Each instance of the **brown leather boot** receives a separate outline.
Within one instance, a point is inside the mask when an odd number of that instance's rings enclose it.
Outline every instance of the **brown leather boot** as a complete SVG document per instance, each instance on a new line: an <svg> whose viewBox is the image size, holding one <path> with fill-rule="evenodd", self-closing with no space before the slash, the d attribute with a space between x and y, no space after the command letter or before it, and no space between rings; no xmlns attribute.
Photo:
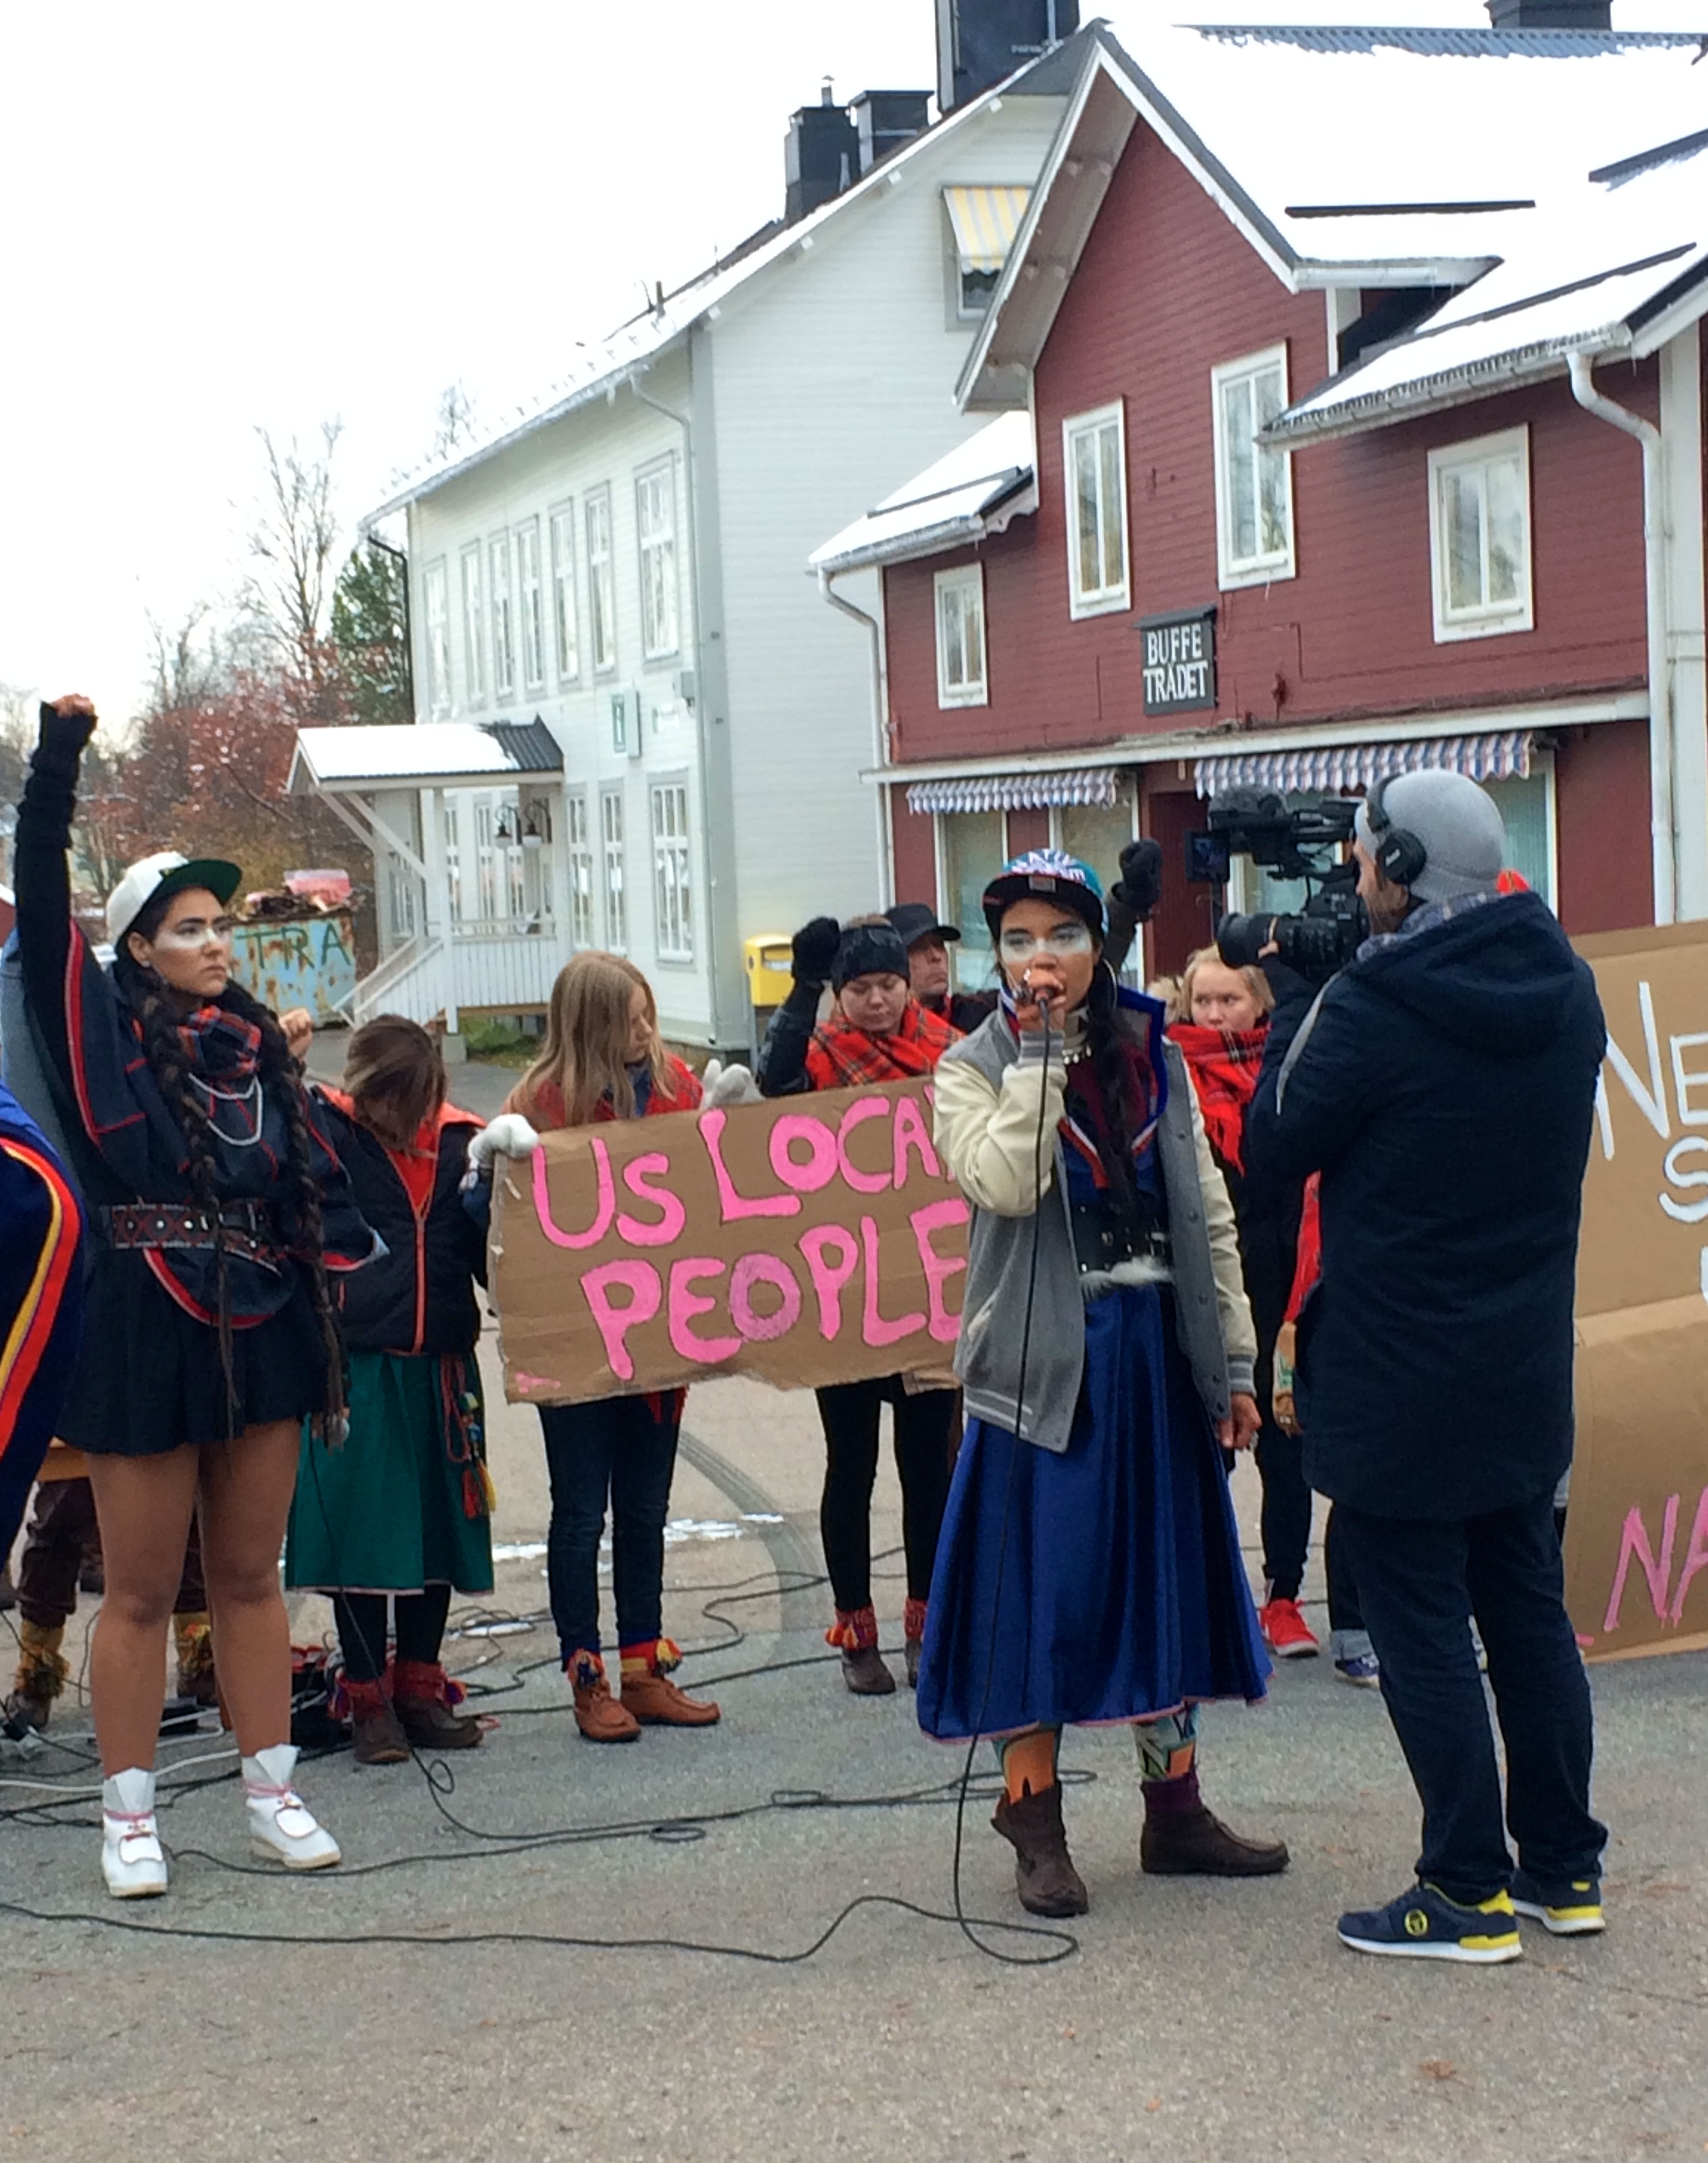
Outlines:
<svg viewBox="0 0 1708 2163"><path fill-rule="evenodd" d="M3 1703L5 1718L37 1731L46 1729L54 1700L62 1693L71 1669L60 1653L65 1625L46 1627L25 1620L18 1632L20 1657L14 1677L14 1687Z"/></svg>
<svg viewBox="0 0 1708 2163"><path fill-rule="evenodd" d="M909 1688L917 1688L926 1616L926 1602L909 1597L906 1601L904 1610L904 1652L906 1679Z"/></svg>
<svg viewBox="0 0 1708 2163"><path fill-rule="evenodd" d="M878 1626L874 1611L869 1605L859 1610L836 1610L836 1620L826 1635L826 1642L840 1647L841 1671L846 1687L854 1694L891 1694L897 1689L894 1678L878 1650Z"/></svg>
<svg viewBox="0 0 1708 2163"><path fill-rule="evenodd" d="M364 1764L392 1764L408 1762L411 1755L408 1742L382 1683L376 1681L355 1681L346 1679L344 1687L349 1700L353 1756L356 1762Z"/></svg>
<svg viewBox="0 0 1708 2163"><path fill-rule="evenodd" d="M484 1736L477 1718L457 1713L451 1703L448 1680L440 1663L398 1661L393 1670L393 1705L400 1726L411 1743L419 1747L450 1751L479 1747Z"/></svg>
<svg viewBox="0 0 1708 2163"><path fill-rule="evenodd" d="M644 1725L704 1726L717 1723L721 1713L715 1702L692 1700L670 1678L682 1661L680 1649L669 1640L662 1638L624 1648L621 1661L622 1707Z"/></svg>
<svg viewBox="0 0 1708 2163"><path fill-rule="evenodd" d="M627 1743L638 1739L642 1729L633 1715L611 1696L600 1656L578 1652L566 1665L573 1684L575 1721L583 1737L589 1741L603 1743Z"/></svg>
<svg viewBox="0 0 1708 2163"><path fill-rule="evenodd" d="M1229 1877L1253 1877L1276 1874L1286 1870L1291 1857L1285 1842L1250 1841L1235 1834L1201 1804L1192 1810L1147 1815L1140 1841L1141 1868L1146 1874L1201 1874Z"/></svg>
<svg viewBox="0 0 1708 2163"><path fill-rule="evenodd" d="M1061 1919L1088 1913L1088 1893L1069 1855L1063 1822L1060 1785L1053 1783L1040 1793L1029 1792L1018 1802L1005 1795L998 1802L992 1825L1016 1851L1016 1889L1021 1905L1030 1914Z"/></svg>

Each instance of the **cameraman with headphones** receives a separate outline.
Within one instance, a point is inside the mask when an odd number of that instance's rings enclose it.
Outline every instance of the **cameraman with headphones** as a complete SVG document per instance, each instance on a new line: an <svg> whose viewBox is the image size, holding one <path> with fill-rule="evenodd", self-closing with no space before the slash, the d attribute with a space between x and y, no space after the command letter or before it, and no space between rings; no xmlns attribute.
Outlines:
<svg viewBox="0 0 1708 2163"><path fill-rule="evenodd" d="M1489 1964L1519 1957L1518 1914L1561 1935L1602 1929L1599 1871L1606 1832L1589 1811L1593 1725L1588 1684L1566 1610L1552 1497L1572 1453L1573 1301L1580 1196L1606 1029L1592 977L1539 898L1498 891L1506 835L1494 800L1468 778L1428 769L1379 782L1359 809L1353 848L1373 935L1320 992L1271 961L1278 1005L1247 1132L1255 1176L1295 1181L1319 1170L1323 1275L1299 1322L1299 1397L1311 1485L1333 1499L1381 1668L1385 1699L1424 1808L1417 1883L1385 1907L1341 1917L1339 1935L1353 1950ZM1469 1626L1474 1615L1483 1639L1508 1766L1504 1814L1500 1772Z"/></svg>

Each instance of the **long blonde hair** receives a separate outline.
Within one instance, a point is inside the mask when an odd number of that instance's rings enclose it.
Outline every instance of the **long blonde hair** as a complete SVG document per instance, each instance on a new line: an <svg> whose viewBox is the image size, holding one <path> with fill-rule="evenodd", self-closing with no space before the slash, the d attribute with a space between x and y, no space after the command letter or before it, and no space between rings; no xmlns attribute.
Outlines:
<svg viewBox="0 0 1708 2163"><path fill-rule="evenodd" d="M591 1123L607 1098L618 1118L633 1117L637 1106L628 1060L631 1003L637 987L644 993L650 1040L645 1058L655 1093L674 1097L670 1064L658 1031L656 1001L643 973L625 957L590 949L579 953L560 971L550 995L543 1050L515 1092L517 1106L531 1117L540 1108L539 1092L548 1087L560 1096L567 1126Z"/></svg>

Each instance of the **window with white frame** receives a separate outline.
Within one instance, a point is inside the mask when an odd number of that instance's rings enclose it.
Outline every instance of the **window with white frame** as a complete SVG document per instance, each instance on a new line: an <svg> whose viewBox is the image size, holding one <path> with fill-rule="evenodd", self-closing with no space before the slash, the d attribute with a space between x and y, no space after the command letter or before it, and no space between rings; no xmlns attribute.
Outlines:
<svg viewBox="0 0 1708 2163"><path fill-rule="evenodd" d="M557 671L560 679L571 680L579 674L579 627L575 588L575 537L574 506L566 505L551 512L549 524L553 589L553 616Z"/></svg>
<svg viewBox="0 0 1708 2163"><path fill-rule="evenodd" d="M1284 343L1216 368L1212 372L1213 416L1219 586L1223 589L1292 578L1295 573L1291 454L1261 445L1257 436L1287 404L1287 352Z"/></svg>
<svg viewBox="0 0 1708 2163"><path fill-rule="evenodd" d="M527 689L542 688L545 676L543 597L541 570L539 523L533 518L516 530L516 568L523 680Z"/></svg>
<svg viewBox="0 0 1708 2163"><path fill-rule="evenodd" d="M503 700L514 695L516 686L515 614L511 577L511 557L509 534L495 535L489 542L488 557L493 686L495 699Z"/></svg>
<svg viewBox="0 0 1708 2163"><path fill-rule="evenodd" d="M939 707L945 709L988 704L988 692L982 564L975 563L939 572L935 578L935 630Z"/></svg>
<svg viewBox="0 0 1708 2163"><path fill-rule="evenodd" d="M947 813L937 820L937 858L940 869L940 907L947 922L960 926L963 937L950 949L957 987L964 990L983 989L994 982L993 948L981 902L985 888L999 872L1007 856L1006 819L1002 810Z"/></svg>
<svg viewBox="0 0 1708 2163"><path fill-rule="evenodd" d="M1428 460L1434 638L1438 643L1533 628L1527 427L1522 427L1430 452Z"/></svg>
<svg viewBox="0 0 1708 2163"><path fill-rule="evenodd" d="M435 716L447 715L451 710L449 599L446 562L442 558L427 565L423 576L426 660L429 709Z"/></svg>
<svg viewBox="0 0 1708 2163"><path fill-rule="evenodd" d="M595 945L594 868L588 802L584 793L568 794L566 804L570 919L569 933L571 949L579 950Z"/></svg>
<svg viewBox="0 0 1708 2163"><path fill-rule="evenodd" d="M629 941L626 904L624 799L620 789L603 793L600 809L605 943L610 952L626 953Z"/></svg>
<svg viewBox="0 0 1708 2163"><path fill-rule="evenodd" d="M616 662L615 592L610 491L607 486L589 493L585 501L586 545L589 607L589 636L592 664L596 673L614 670Z"/></svg>
<svg viewBox="0 0 1708 2163"><path fill-rule="evenodd" d="M478 542L464 549L461 560L461 579L466 702L472 707L484 704L486 695L486 637L482 549Z"/></svg>
<svg viewBox="0 0 1708 2163"><path fill-rule="evenodd" d="M694 955L690 841L688 813L688 788L684 781L654 783L650 790L657 950L659 959L691 961Z"/></svg>
<svg viewBox="0 0 1708 2163"><path fill-rule="evenodd" d="M648 659L673 655L679 646L675 460L668 458L637 474L636 482L643 651Z"/></svg>
<svg viewBox="0 0 1708 2163"><path fill-rule="evenodd" d="M1066 502L1070 608L1075 618L1125 609L1129 601L1126 474L1124 409L1120 402L1066 420L1063 424L1064 468Z"/></svg>

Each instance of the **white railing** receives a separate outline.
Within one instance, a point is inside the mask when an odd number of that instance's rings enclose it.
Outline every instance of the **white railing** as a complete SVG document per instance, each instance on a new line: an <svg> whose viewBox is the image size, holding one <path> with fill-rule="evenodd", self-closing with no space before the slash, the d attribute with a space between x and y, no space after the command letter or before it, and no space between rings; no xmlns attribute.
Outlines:
<svg viewBox="0 0 1708 2163"><path fill-rule="evenodd" d="M358 984L351 1007L353 1020L359 1025L382 1013L398 1013L425 1024L443 1010L448 972L444 941L417 938L385 958L374 972Z"/></svg>

